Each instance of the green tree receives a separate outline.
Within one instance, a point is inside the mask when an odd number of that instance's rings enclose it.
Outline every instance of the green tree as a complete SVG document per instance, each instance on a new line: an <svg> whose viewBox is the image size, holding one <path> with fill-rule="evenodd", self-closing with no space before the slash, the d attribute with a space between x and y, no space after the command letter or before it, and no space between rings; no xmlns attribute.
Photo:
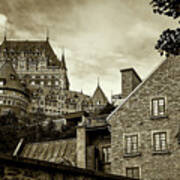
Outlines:
<svg viewBox="0 0 180 180"><path fill-rule="evenodd" d="M155 48L159 51L161 55L164 55L168 56L169 54L178 55L180 54L180 28L178 28L174 30L168 29L164 31L163 32L160 36L160 38L155 46ZM153 0L149 3L151 4L153 8L153 12L161 15L165 15L173 18L174 19L178 19L180 16L180 1L178 0Z"/></svg>

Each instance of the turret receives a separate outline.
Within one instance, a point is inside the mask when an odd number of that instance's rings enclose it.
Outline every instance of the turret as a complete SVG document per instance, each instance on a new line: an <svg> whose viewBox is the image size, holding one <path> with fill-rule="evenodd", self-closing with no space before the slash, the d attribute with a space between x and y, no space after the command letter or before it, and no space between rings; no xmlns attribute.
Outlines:
<svg viewBox="0 0 180 180"><path fill-rule="evenodd" d="M7 113L5 112L12 111L16 113L16 114L21 115L25 113L26 111L26 107L28 106L29 100L29 96L25 88L20 82L19 78L14 69L11 62L10 61L6 61L2 66L0 69L0 114Z"/></svg>

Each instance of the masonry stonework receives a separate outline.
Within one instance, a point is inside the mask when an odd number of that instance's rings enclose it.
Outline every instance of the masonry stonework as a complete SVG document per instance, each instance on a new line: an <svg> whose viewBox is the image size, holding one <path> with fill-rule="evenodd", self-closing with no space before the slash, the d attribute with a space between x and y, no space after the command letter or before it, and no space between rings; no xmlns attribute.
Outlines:
<svg viewBox="0 0 180 180"><path fill-rule="evenodd" d="M180 167L179 163L180 157L180 145L178 141L178 137L180 133L180 123L179 119L180 115L180 70L180 56L176 57L171 57L165 60L132 94L129 98L112 113L109 117L112 127L111 145L112 149L112 156L111 169L112 173L126 175L126 168L131 167L139 167L140 173L140 177L144 180L176 180L180 179ZM166 151L155 154L153 144L153 132L167 132L167 147ZM132 155L126 156L125 151L125 140L124 138L126 134L138 134L138 153ZM152 98L164 97L165 101L165 113L163 116L155 117L152 116Z"/></svg>

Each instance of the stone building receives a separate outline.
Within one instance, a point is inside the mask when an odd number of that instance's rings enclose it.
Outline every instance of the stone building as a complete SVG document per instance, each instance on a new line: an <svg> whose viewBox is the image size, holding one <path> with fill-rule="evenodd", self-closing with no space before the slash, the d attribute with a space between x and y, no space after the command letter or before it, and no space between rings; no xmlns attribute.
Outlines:
<svg viewBox="0 0 180 180"><path fill-rule="evenodd" d="M0 113L3 114L10 112L8 111L12 111L17 114L19 115L17 116L23 116L26 112L26 108L30 102L30 99L29 94L27 90L21 83L18 76L15 71L15 70L12 65L11 62L7 61L1 66L0 71Z"/></svg>
<svg viewBox="0 0 180 180"><path fill-rule="evenodd" d="M29 89L31 102L27 108L27 113L38 113L40 112L48 116L60 116L64 114L79 111L95 111L104 107L109 103L108 100L99 85L98 86L93 96L93 98L80 92L70 90L70 85L67 74L67 69L65 59L65 55L63 51L62 55L60 60L56 55L53 50L48 39L43 41L25 41L7 40L6 37L0 46L0 67L7 61L11 62L17 74L22 85L28 89Z"/></svg>
<svg viewBox="0 0 180 180"><path fill-rule="evenodd" d="M39 142L27 142L21 140L17 146L16 150L14 152L14 156L17 156L25 158L42 160L44 161L67 165L81 168L99 171L107 173L111 172L110 168L111 164L110 153L111 155L111 139L110 135L109 126L106 121L108 114L99 114L94 115L82 112L77 113L73 113L68 115L64 117L66 119L66 123L74 127L75 133L52 140L45 141Z"/></svg>
<svg viewBox="0 0 180 180"><path fill-rule="evenodd" d="M38 180L133 180L132 178L128 178L123 176L119 176L110 174L101 173L90 170L75 167L65 166L67 165L58 164L36 160L23 158L19 158L15 157L15 158L7 156L1 156L0 159L0 179L7 180Z"/></svg>
<svg viewBox="0 0 180 180"><path fill-rule="evenodd" d="M163 61L153 73L136 87L114 111L109 115L107 119L111 125L111 146L112 150L111 163L111 171L115 174L121 174L130 177L134 177L146 180L176 180L180 179L180 124L179 118L180 116L180 82L180 56L171 56ZM129 85L128 88L132 89Z"/></svg>
<svg viewBox="0 0 180 180"><path fill-rule="evenodd" d="M130 93L142 82L141 78L139 76L136 71L132 68L127 68L129 69L125 69L121 70L121 88L122 86L121 92L123 93L119 94L116 94L111 96L111 100L113 104L113 105L117 106L121 104Z"/></svg>

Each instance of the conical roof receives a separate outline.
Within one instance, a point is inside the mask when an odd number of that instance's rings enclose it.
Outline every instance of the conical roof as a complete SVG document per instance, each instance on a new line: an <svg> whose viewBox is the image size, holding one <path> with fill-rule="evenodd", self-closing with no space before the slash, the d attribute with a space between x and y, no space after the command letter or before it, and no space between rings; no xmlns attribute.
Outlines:
<svg viewBox="0 0 180 180"><path fill-rule="evenodd" d="M13 89L23 92L25 92L25 88L23 86L20 82L19 78L14 68L13 67L11 62L10 61L6 61L2 66L0 69L0 79L5 81L5 83L3 87L3 89L7 88L9 89Z"/></svg>

